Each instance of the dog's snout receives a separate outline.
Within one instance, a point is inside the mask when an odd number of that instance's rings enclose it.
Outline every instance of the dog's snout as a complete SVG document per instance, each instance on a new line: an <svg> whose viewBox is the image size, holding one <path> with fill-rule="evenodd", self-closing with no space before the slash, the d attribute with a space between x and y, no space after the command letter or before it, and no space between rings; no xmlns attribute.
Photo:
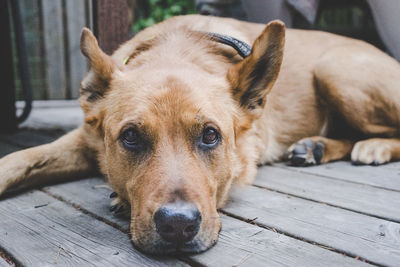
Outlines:
<svg viewBox="0 0 400 267"><path fill-rule="evenodd" d="M185 243L191 241L195 237L199 230L201 222L201 215L198 209L194 205L187 203L172 203L164 206L158 209L154 215L154 220L156 227L158 233L165 241L173 243Z"/></svg>

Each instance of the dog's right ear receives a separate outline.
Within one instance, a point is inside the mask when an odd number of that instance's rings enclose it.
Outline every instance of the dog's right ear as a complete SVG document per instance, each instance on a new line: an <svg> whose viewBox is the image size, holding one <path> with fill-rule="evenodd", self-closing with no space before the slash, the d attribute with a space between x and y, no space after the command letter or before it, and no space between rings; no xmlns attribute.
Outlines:
<svg viewBox="0 0 400 267"><path fill-rule="evenodd" d="M105 92L108 88L113 74L117 68L117 67L112 58L108 55L103 52L98 45L97 40L91 31L87 28L83 28L80 41L80 48L83 54L88 60L90 68L89 72L87 76L83 81L81 87L81 95L86 96L89 102L93 101L103 96Z"/></svg>
<svg viewBox="0 0 400 267"><path fill-rule="evenodd" d="M253 45L251 54L240 62L233 66L228 72L228 79L231 84L233 97L240 105L253 119L260 116L266 102L266 97L273 86L278 76L283 57L285 38L285 28L284 23L276 20L269 23L259 37L255 41Z"/></svg>

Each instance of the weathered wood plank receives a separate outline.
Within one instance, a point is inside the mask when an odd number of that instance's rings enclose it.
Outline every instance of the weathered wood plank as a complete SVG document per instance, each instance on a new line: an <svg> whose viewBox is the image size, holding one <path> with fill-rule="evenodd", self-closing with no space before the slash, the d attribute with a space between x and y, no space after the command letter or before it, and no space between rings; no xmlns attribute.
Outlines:
<svg viewBox="0 0 400 267"><path fill-rule="evenodd" d="M0 221L0 247L5 247L9 253L21 263L27 266L40 266L57 264L64 266L125 266L129 265L140 266L150 266L183 264L173 259L163 258L151 258L140 253L131 245L128 235L108 225L85 214L78 210L39 191L32 191L21 195L0 201L0 213L3 217Z"/></svg>
<svg viewBox="0 0 400 267"><path fill-rule="evenodd" d="M400 163L392 163L376 167L374 166L354 166L349 162L340 161L313 167L302 168L285 166L285 164L277 164L277 166L300 172L316 174L338 179L375 186L392 190L396 190L400 191Z"/></svg>
<svg viewBox="0 0 400 267"><path fill-rule="evenodd" d="M72 204L77 205L111 222L116 224L127 232L129 231L129 221L125 218L119 216L115 216L109 209L111 200L109 196L112 191L104 179L100 178L89 178L78 182L78 183L73 182L42 188L47 192L58 197L60 197L64 200Z"/></svg>
<svg viewBox="0 0 400 267"><path fill-rule="evenodd" d="M70 107L62 107L58 108L45 109L47 108L39 109L33 109L33 110L28 120L21 125L21 127L27 127L32 129L45 130L58 130L69 131L76 128L83 123L83 113L80 108Z"/></svg>
<svg viewBox="0 0 400 267"><path fill-rule="evenodd" d="M400 224L341 209L294 197L251 186L234 191L232 199L223 210L229 213L244 219L254 220L254 222L290 235L332 248L354 256L358 256L378 264L393 266L400 262Z"/></svg>
<svg viewBox="0 0 400 267"><path fill-rule="evenodd" d="M94 22L95 33L99 43L99 45L103 50L106 53L111 55L122 43L128 40L130 27L129 21L128 4L126 0L116 0L112 1L104 0L98 0L93 4L96 11L93 18Z"/></svg>
<svg viewBox="0 0 400 267"><path fill-rule="evenodd" d="M301 241L296 239L243 222L221 214L223 228L219 237L219 241L215 247L204 253L190 257L205 266L305 266L354 266L361 265L369 266L362 262Z"/></svg>
<svg viewBox="0 0 400 267"><path fill-rule="evenodd" d="M382 165L386 168L400 170L400 161L396 161L398 162L392 162L385 165Z"/></svg>
<svg viewBox="0 0 400 267"><path fill-rule="evenodd" d="M9 267L14 265L11 265L6 261L2 258L0 256L0 267Z"/></svg>
<svg viewBox="0 0 400 267"><path fill-rule="evenodd" d="M66 90L67 84L65 62L63 32L63 24L62 20L63 16L62 4L62 0L42 0L42 8L43 28L45 51L46 69L46 73L48 89L48 97L51 99L64 99L66 96Z"/></svg>
<svg viewBox="0 0 400 267"><path fill-rule="evenodd" d="M24 33L26 45L27 53L29 61L29 66L31 74L31 81L33 92L34 99L45 99L47 95L46 88L45 66L44 57L44 44L43 44L41 28L40 0L19 0L21 14L23 22ZM21 99L21 95L20 97L17 93L17 98Z"/></svg>
<svg viewBox="0 0 400 267"><path fill-rule="evenodd" d="M395 221L400 223L400 214L399 210L400 204L400 193L379 188L322 177L312 174L302 173L294 171L270 166L259 168L257 176L254 184L258 186L265 187L282 192L291 194L316 201L323 202L336 206L371 215Z"/></svg>
<svg viewBox="0 0 400 267"><path fill-rule="evenodd" d="M85 59L80 51L80 35L83 27L86 26L86 22L85 1L79 0L68 0L70 1L65 1L67 30L69 39L67 48L69 57L69 65L70 95L73 99L79 97L80 93L80 83L85 74L87 70L87 64Z"/></svg>
<svg viewBox="0 0 400 267"><path fill-rule="evenodd" d="M261 266L292 265L296 264L303 265L314 265L319 266L326 265L330 266L338 265L361 264L361 262L301 241L249 224L240 221L227 216L222 215L222 222L223 226L218 243L213 248L202 254L191 256L191 259L201 264L208 266L231 266L235 265L254 266ZM45 191L50 193L91 212L111 222L115 223L126 230L129 229L129 224L128 219L114 216L108 211L110 190L105 185L104 180L96 178L86 180L58 185L44 188Z"/></svg>
<svg viewBox="0 0 400 267"><path fill-rule="evenodd" d="M0 257L0 267L10 267L10 263L9 265L5 260Z"/></svg>
<svg viewBox="0 0 400 267"><path fill-rule="evenodd" d="M94 23L93 19L94 11L93 4L94 4L92 0L85 0L85 5L86 11L85 9L86 15L86 25L88 25L88 28L93 29L94 29Z"/></svg>

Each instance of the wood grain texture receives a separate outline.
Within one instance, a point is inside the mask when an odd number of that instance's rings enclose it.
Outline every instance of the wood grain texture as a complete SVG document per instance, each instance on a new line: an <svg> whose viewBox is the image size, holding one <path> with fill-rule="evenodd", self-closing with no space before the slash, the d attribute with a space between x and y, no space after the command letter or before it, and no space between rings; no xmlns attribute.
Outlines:
<svg viewBox="0 0 400 267"><path fill-rule="evenodd" d="M45 71L44 52L44 46L42 37L44 35L41 31L41 19L40 0L19 0L21 16L22 16L25 40L26 44L27 53L29 61L29 66L31 74L31 80L33 91L34 99L42 99L46 98L47 93Z"/></svg>
<svg viewBox="0 0 400 267"><path fill-rule="evenodd" d="M257 176L254 184L258 186L267 188L313 200L318 202L322 202L339 207L395 221L400 223L400 214L399 210L400 204L400 193L374 187L323 177L317 175L304 173L270 166L259 168Z"/></svg>
<svg viewBox="0 0 400 267"><path fill-rule="evenodd" d="M151 258L135 250L130 241L128 235L108 225L85 214L78 210L39 191L32 191L21 195L0 201L0 213L3 217L0 221L0 247L5 247L10 254L25 266L41 266L57 264L61 266L125 266L129 265L142 266L182 265L182 263L173 259L165 258Z"/></svg>
<svg viewBox="0 0 400 267"><path fill-rule="evenodd" d="M128 233L129 230L129 220L123 217L114 215L109 209L111 200L109 196L112 191L106 181L101 178L89 178L81 181L56 185L42 188L47 192L55 196L60 197L67 202L78 206L108 221L116 224Z"/></svg>
<svg viewBox="0 0 400 267"><path fill-rule="evenodd" d="M68 42L68 47L67 47L69 58L69 72L70 98L78 98L80 94L80 83L87 71L87 63L85 57L81 54L80 47L80 37L82 29L86 24L86 18L85 1L79 0L69 0L65 2L65 9L67 22Z"/></svg>
<svg viewBox="0 0 400 267"><path fill-rule="evenodd" d="M242 266L261 266L294 265L292 264L322 266L327 264L330 265L342 265L361 264L361 262L301 241L249 224L227 216L222 215L222 222L223 228L220 234L219 240L216 246L204 253L189 257L193 260L201 264L208 266L232 266L236 264ZM105 184L104 180L97 178L90 179L53 186L44 188L45 191L64 200L74 204L111 222L116 224L126 230L129 230L129 223L126 218L115 216L108 210L110 200L108 197L111 192Z"/></svg>
<svg viewBox="0 0 400 267"><path fill-rule="evenodd" d="M128 4L126 0L115 0L111 1L105 0L96 0L96 6L97 14L94 15L94 23L97 30L95 32L96 36L98 39L99 45L103 50L106 53L111 55L122 43L128 40L129 36L129 23Z"/></svg>
<svg viewBox="0 0 400 267"><path fill-rule="evenodd" d="M277 164L277 166L304 173L310 173L325 176L336 179L342 180L379 187L387 189L400 191L400 162L391 163L380 166L355 166L348 162L340 161L306 168L290 167L283 164Z"/></svg>
<svg viewBox="0 0 400 267"><path fill-rule="evenodd" d="M400 224L368 216L310 201L278 193L255 187L251 186L233 191L232 199L224 210L229 213L242 218L251 220L255 218L254 222L290 235L326 246L354 256L358 256L378 264L393 266L400 261Z"/></svg>
<svg viewBox="0 0 400 267"><path fill-rule="evenodd" d="M43 30L45 50L46 71L46 75L48 90L48 97L51 99L63 99L66 97L67 81L65 63L65 54L63 26L62 1L60 0L42 0L42 6Z"/></svg>
<svg viewBox="0 0 400 267"><path fill-rule="evenodd" d="M222 222L223 228L220 233L219 240L216 246L205 253L193 256L191 258L206 266L306 266L368 266L365 263L319 247L256 226L222 215Z"/></svg>
<svg viewBox="0 0 400 267"><path fill-rule="evenodd" d="M354 178L361 169L349 165L348 171L342 171L343 163L339 162L332 165L332 169L321 170L325 178L311 168L306 171L282 166L260 168L255 184L235 191L224 212L242 220L253 220L258 226L222 214L223 228L216 246L204 253L186 258L188 262L209 266L275 266L279 265L322 266L362 265L364 263L351 258L358 256L378 265L397 266L400 261L400 224L393 219L400 216L398 209L399 192L376 187L390 186L390 179L385 180L385 184L363 184L362 178ZM0 201L0 248L5 248L24 265L53 265L56 258L59 265L79 265L116 266L130 263L144 265L173 264L184 264L172 259L152 259L136 251L131 244L128 237L129 223L127 218L116 216L109 211L109 195L111 191L104 180L100 178L90 178L80 181L50 186L43 189L46 193L35 191ZM57 137L51 131L44 134L40 132L21 131L13 135L0 135L0 154L26 147L48 142ZM384 174L392 174L398 172L396 163L360 172L360 176L367 176L366 183L379 183L379 169ZM360 213L372 213L376 216L385 217L390 215L391 221L370 216ZM115 247L123 255L116 259L116 255L109 255ZM347 257L329 250L331 248L353 257ZM265 187L299 197L271 191L259 187ZM277 233L281 232L293 237ZM33 208L45 204L46 206ZM320 245L309 244L314 242Z"/></svg>

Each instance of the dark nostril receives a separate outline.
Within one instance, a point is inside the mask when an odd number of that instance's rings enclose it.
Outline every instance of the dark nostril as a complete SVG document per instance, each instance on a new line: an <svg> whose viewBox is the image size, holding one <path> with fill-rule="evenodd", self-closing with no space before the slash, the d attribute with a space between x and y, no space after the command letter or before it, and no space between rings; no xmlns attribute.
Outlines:
<svg viewBox="0 0 400 267"><path fill-rule="evenodd" d="M184 232L188 233L193 232L196 230L196 226L194 225L190 225L184 229Z"/></svg>
<svg viewBox="0 0 400 267"><path fill-rule="evenodd" d="M197 208L192 204L184 202L177 202L168 204L158 209L154 215L154 220L156 227L157 231L164 240L168 242L175 243L183 243L191 241L197 234L199 230L201 222L201 215Z"/></svg>
<svg viewBox="0 0 400 267"><path fill-rule="evenodd" d="M163 225L160 227L160 231L167 233L173 233L174 229L172 226L168 225Z"/></svg>

